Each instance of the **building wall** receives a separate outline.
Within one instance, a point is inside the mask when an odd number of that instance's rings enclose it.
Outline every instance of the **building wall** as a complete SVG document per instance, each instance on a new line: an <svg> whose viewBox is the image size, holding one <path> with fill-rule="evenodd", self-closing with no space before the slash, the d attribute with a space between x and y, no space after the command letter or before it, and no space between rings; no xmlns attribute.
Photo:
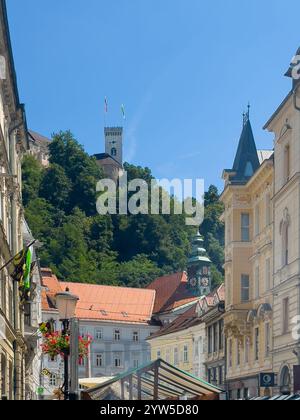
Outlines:
<svg viewBox="0 0 300 420"><path fill-rule="evenodd" d="M193 360L194 352L194 340L193 335L190 329L186 330L180 331L178 333L170 334L164 336L151 339L149 342L151 346L151 360L154 361L160 358L173 365L189 373L194 374L194 364Z"/></svg>
<svg viewBox="0 0 300 420"><path fill-rule="evenodd" d="M1 266L19 251L23 247L21 224L22 219L21 190L21 159L26 147L26 133L22 109L19 103L9 39L6 15L5 2L0 0L0 55L5 61L5 78L0 81L0 262ZM1 395L5 396L11 399L25 399L24 362L24 357L26 349L24 338L24 320L23 313L19 309L19 298L18 287L14 288L10 274L6 268L0 274L1 282L0 319L5 339L0 341L0 369L2 373L0 380ZM14 380L16 386L14 390Z"/></svg>
<svg viewBox="0 0 300 420"><path fill-rule="evenodd" d="M290 387L293 388L293 366L300 363L300 340L292 336L293 321L300 313L300 113L293 107L293 98L290 98L272 121L268 128L275 136L275 185L274 208L274 359L274 370L278 375L278 385L284 385L282 375L285 368L289 369L291 380ZM288 261L283 261L285 229L287 225L288 231ZM285 151L289 146L289 162L288 166ZM288 299L287 314L285 307L285 299ZM287 177L287 165L289 169ZM298 352L299 357L295 356Z"/></svg>
<svg viewBox="0 0 300 420"><path fill-rule="evenodd" d="M151 356L150 351L150 346L146 340L153 332L157 331L158 327L141 324L127 324L114 322L82 321L80 323L80 334L84 336L88 335L92 337L93 341L90 350L89 358L85 359L79 367L79 378L86 378L109 377L124 373L138 366L141 366L149 361ZM62 358L58 357L53 361L45 354L43 358L41 369L48 369L54 377L42 376L42 386L45 388L44 399L53 399L53 392L63 384L64 371ZM56 311L47 312L43 311L43 322L47 322L51 319L55 320L55 331L61 330L61 325L58 315ZM120 331L120 340L116 342L114 333L116 329ZM102 356L102 366L97 366L97 356ZM115 358L120 358L121 363L119 367L115 367ZM138 332L138 342L133 340L133 332ZM102 338L98 338L97 333L101 330Z"/></svg>
<svg viewBox="0 0 300 420"><path fill-rule="evenodd" d="M273 253L273 216L272 201L266 200L273 197L273 163L267 160L247 184L241 186L227 185L222 197L225 207L223 218L225 222L226 239L225 254L225 277L226 299L225 329L227 344L227 373L228 389L232 398L245 397L253 397L263 392L258 385L258 378L259 372L272 372L272 311L274 310L272 293ZM242 214L249 214L249 240L242 240ZM249 279L249 288L248 297L242 296L242 275L247 275ZM264 311L262 305L269 305L270 311Z"/></svg>

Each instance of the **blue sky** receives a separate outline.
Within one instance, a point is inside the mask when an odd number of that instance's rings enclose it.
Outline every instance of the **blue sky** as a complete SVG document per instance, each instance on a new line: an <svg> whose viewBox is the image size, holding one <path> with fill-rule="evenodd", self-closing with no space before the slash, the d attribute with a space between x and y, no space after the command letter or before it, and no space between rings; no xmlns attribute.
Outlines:
<svg viewBox="0 0 300 420"><path fill-rule="evenodd" d="M207 187L211 182L222 188L221 176L223 168L231 167L242 127L242 112L251 101L251 120L258 148L272 148L272 135L263 132L262 127L289 90L292 82L283 75L299 44L300 0L213 0L50 0L7 0L15 60L21 100L25 103L29 127L47 136L56 131L70 129L89 153L103 152L104 96L108 96L109 110L107 120L110 126L123 124L120 106L125 103L127 118L125 124L125 157L132 163L150 167L156 177L204 178Z"/></svg>

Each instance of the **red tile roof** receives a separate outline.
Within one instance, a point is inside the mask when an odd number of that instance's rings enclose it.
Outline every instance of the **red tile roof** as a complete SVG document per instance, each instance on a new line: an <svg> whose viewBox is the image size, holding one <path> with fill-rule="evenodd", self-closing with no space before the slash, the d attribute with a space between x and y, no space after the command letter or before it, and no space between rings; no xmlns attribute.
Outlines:
<svg viewBox="0 0 300 420"><path fill-rule="evenodd" d="M199 317L197 312L198 302L191 307L183 313L171 323L163 328L158 332L152 335L148 340L159 337L167 335L184 330L185 330L202 322L200 317ZM198 300L199 302L199 297Z"/></svg>
<svg viewBox="0 0 300 420"><path fill-rule="evenodd" d="M153 290L118 287L60 282L50 269L42 269L42 282L43 286L42 295L42 309L45 311L56 311L55 302L55 295L59 292L63 291L67 288L80 299L77 305L77 317L83 319L114 321L129 323L147 323L151 321L156 292Z"/></svg>
<svg viewBox="0 0 300 420"><path fill-rule="evenodd" d="M78 296L80 300L77 305L76 316L81 319L112 321L116 321L128 323L147 323L151 321L153 308L155 299L155 291L150 290L108 286L84 284L72 283L64 283L60 283L62 289L69 288L70 292Z"/></svg>
<svg viewBox="0 0 300 420"><path fill-rule="evenodd" d="M178 273L158 278L151 283L147 288L156 291L156 296L154 308L154 313L169 312L175 309L188 304L194 302L198 300L198 298L192 295L192 294L187 288L187 274L183 272Z"/></svg>
<svg viewBox="0 0 300 420"><path fill-rule="evenodd" d="M52 273L51 269L41 269L42 277L42 284L43 288L42 293L42 310L47 311L56 311L55 302L55 296L57 293L62 291L60 284L56 276Z"/></svg>

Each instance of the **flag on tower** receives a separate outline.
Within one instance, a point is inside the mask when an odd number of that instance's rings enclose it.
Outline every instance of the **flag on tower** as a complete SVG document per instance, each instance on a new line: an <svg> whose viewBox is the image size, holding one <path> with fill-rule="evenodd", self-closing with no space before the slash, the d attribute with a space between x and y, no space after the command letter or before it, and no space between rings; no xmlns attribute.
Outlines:
<svg viewBox="0 0 300 420"><path fill-rule="evenodd" d="M123 104L121 106L121 110L123 117L124 121L126 119L125 108Z"/></svg>
<svg viewBox="0 0 300 420"><path fill-rule="evenodd" d="M108 113L108 101L106 96L105 99L105 113Z"/></svg>

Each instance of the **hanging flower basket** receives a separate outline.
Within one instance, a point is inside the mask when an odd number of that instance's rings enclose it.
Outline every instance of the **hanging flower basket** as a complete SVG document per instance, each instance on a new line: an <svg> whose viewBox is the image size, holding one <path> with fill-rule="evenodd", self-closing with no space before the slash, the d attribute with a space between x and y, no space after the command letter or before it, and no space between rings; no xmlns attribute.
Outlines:
<svg viewBox="0 0 300 420"><path fill-rule="evenodd" d="M64 335L60 332L48 332L49 330L43 323L40 327L40 331L43 336L43 342L41 347L43 354L48 354L52 359L59 355L63 357L70 353L70 336ZM81 360L88 356L90 346L92 342L92 337L88 336L84 337L79 336L78 340L79 344L79 360Z"/></svg>

